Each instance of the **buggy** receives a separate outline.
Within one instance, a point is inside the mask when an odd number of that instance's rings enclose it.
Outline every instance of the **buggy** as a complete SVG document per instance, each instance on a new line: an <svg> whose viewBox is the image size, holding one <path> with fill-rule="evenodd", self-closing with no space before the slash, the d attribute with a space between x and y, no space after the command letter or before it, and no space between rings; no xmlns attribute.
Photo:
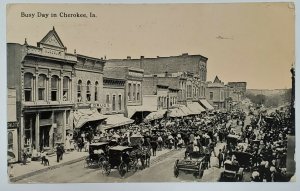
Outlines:
<svg viewBox="0 0 300 191"><path fill-rule="evenodd" d="M89 156L87 156L85 160L84 167L94 167L96 166L101 168L103 164L103 163L106 159L108 147L108 143L106 142L101 142L97 143L93 143L89 145Z"/></svg>
<svg viewBox="0 0 300 191"><path fill-rule="evenodd" d="M200 151L197 151L190 153L187 159L183 159L181 160L177 159L175 162L174 169L174 176L177 178L179 176L179 172L182 171L186 173L193 173L196 178L197 176L201 179L203 175L207 165L206 162L205 155L199 152Z"/></svg>

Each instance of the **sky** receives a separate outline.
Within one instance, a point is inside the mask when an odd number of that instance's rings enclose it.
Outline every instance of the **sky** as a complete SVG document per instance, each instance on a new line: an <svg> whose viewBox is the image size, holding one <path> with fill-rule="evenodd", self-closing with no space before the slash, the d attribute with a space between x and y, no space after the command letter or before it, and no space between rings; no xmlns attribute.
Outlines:
<svg viewBox="0 0 300 191"><path fill-rule="evenodd" d="M124 58L128 56L132 58L181 55L183 53L200 54L208 58L207 67L207 80L212 82L216 74L223 82L234 81L246 81L248 89L279 89L291 87L291 76L290 69L295 59L295 14L294 5L287 3L245 3L241 4L155 4L123 5L101 4L61 4L57 5L35 4L12 4L7 6L7 42L23 44L26 37L29 45L35 45L39 41L54 27L69 52L73 53L75 48L77 53L100 58L106 56L107 59ZM97 17L79 18L67 18L59 16L60 12L69 13L93 13ZM58 17L37 17L37 12L46 13L57 13ZM33 18L21 16L22 12L26 14L36 14Z"/></svg>

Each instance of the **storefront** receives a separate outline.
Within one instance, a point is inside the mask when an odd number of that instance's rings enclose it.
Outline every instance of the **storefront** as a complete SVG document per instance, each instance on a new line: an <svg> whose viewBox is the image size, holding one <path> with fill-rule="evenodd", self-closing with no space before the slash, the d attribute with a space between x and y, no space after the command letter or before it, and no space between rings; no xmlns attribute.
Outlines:
<svg viewBox="0 0 300 191"><path fill-rule="evenodd" d="M10 153L11 154L7 156L10 158L8 158L10 163L17 162L18 160L19 155L18 142L18 129L19 123L17 122L8 122L7 139L8 143L7 147L8 153Z"/></svg>
<svg viewBox="0 0 300 191"><path fill-rule="evenodd" d="M39 152L41 149L49 151L53 151L58 143L65 143L66 135L67 130L70 129L70 117L71 109L70 108L66 109L45 110L45 109L37 111L28 111L24 112L23 116L24 130L22 139L23 141L23 148L28 150L30 153L33 149L37 149Z"/></svg>

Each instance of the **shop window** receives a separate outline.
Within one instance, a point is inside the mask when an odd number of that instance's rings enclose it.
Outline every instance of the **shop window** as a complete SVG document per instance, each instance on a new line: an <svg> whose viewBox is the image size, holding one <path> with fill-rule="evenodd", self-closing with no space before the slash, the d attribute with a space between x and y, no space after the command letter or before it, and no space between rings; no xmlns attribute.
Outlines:
<svg viewBox="0 0 300 191"><path fill-rule="evenodd" d="M45 100L46 95L45 90L46 92L46 76L44 75L39 75L38 80L38 100Z"/></svg>
<svg viewBox="0 0 300 191"><path fill-rule="evenodd" d="M77 86L77 102L82 102L82 82L83 81L79 80Z"/></svg>
<svg viewBox="0 0 300 191"><path fill-rule="evenodd" d="M25 73L24 78L24 91L25 101L33 101L32 97L33 91L33 75L30 73Z"/></svg>
<svg viewBox="0 0 300 191"><path fill-rule="evenodd" d="M59 80L58 76L52 76L51 81L51 101L58 101L59 84Z"/></svg>
<svg viewBox="0 0 300 191"><path fill-rule="evenodd" d="M86 97L87 101L90 102L91 100L91 82L89 81L87 81Z"/></svg>
<svg viewBox="0 0 300 191"><path fill-rule="evenodd" d="M107 107L107 111L109 111L110 97L109 95L106 95L106 101Z"/></svg>
<svg viewBox="0 0 300 191"><path fill-rule="evenodd" d="M69 101L69 81L70 81L69 77L64 77L63 80L63 101Z"/></svg>
<svg viewBox="0 0 300 191"><path fill-rule="evenodd" d="M66 111L66 124L68 125L69 124L70 116L70 111Z"/></svg>
<svg viewBox="0 0 300 191"><path fill-rule="evenodd" d="M129 83L128 86L128 101L131 101L131 83Z"/></svg>

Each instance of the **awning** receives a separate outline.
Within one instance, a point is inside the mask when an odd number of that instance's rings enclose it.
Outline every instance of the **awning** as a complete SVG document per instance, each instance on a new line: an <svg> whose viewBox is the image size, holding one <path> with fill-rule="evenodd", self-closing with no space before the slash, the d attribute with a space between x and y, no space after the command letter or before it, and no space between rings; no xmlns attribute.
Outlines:
<svg viewBox="0 0 300 191"><path fill-rule="evenodd" d="M148 116L144 119L150 121L163 118L165 114L167 111L166 109L161 109L163 110L159 110L155 112L153 112L148 115L146 115Z"/></svg>
<svg viewBox="0 0 300 191"><path fill-rule="evenodd" d="M211 106L212 105L208 103L210 102L206 101L208 100L202 99L200 100L201 104L203 104L204 107L208 110L213 110L214 108L215 107Z"/></svg>
<svg viewBox="0 0 300 191"><path fill-rule="evenodd" d="M107 118L107 117L101 114L96 110L84 109L82 109L75 112L74 113L74 124L75 128L80 128L85 124L88 122L95 121L103 120Z"/></svg>
<svg viewBox="0 0 300 191"><path fill-rule="evenodd" d="M199 114L204 111L206 110L198 103L196 102L190 102L192 103L187 103L187 107L192 113L193 114Z"/></svg>
<svg viewBox="0 0 300 191"><path fill-rule="evenodd" d="M191 115L193 114L190 109L189 110L186 106L182 105L181 104L180 108L185 115L182 116L186 116Z"/></svg>
<svg viewBox="0 0 300 191"><path fill-rule="evenodd" d="M121 115L104 115L108 118L105 120L107 124L105 125L105 129L113 128L116 127L125 125L130 124L134 122L134 120L127 118Z"/></svg>
<svg viewBox="0 0 300 191"><path fill-rule="evenodd" d="M170 109L169 117L182 117L187 115L179 108L176 108L174 109Z"/></svg>
<svg viewBox="0 0 300 191"><path fill-rule="evenodd" d="M147 112L151 112L156 111L156 109L143 106L143 105L139 106L130 106L126 107L128 108L128 118L130 118L137 112L145 112L143 111Z"/></svg>

